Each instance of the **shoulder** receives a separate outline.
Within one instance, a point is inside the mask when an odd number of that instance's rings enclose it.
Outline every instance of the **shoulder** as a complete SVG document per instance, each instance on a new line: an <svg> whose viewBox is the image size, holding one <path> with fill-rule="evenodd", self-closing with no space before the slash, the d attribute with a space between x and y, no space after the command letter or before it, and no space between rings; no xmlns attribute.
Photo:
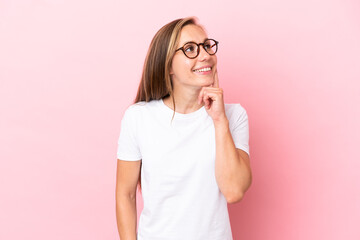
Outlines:
<svg viewBox="0 0 360 240"><path fill-rule="evenodd" d="M227 116L229 120L232 119L238 119L240 117L247 117L247 113L245 108L239 103L227 103L229 104L225 104L225 111Z"/></svg>
<svg viewBox="0 0 360 240"><path fill-rule="evenodd" d="M125 116L133 118L140 117L147 111L156 107L157 105L157 100L152 100L148 102L142 101L135 103L133 103L127 106L124 113L124 118Z"/></svg>

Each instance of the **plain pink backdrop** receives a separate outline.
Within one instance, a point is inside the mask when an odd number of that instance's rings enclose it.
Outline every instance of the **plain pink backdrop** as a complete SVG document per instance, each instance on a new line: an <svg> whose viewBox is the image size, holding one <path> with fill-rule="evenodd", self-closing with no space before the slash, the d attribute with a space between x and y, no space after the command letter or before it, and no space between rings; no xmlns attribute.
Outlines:
<svg viewBox="0 0 360 240"><path fill-rule="evenodd" d="M8 240L33 239L40 240L85 239L89 240L118 239L115 212L115 195L116 151L122 113L135 97L146 52L152 38L159 28L173 19L196 15L212 37L220 42L218 55L220 86L224 89L225 103L240 103L247 111L249 117L251 162L254 182L242 201L229 207L234 240L249 240L360 239L360 156L359 152L360 132L360 1L326 0L288 1L284 0L232 1L146 1L25 0L19 1L1 0L0 5L0 221L0 239ZM139 214L142 207L142 198L138 197Z"/></svg>

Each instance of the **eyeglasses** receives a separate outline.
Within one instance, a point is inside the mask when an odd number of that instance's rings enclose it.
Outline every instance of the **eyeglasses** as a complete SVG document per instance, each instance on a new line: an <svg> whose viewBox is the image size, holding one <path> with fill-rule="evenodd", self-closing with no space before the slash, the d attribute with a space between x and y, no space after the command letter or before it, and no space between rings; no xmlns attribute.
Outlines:
<svg viewBox="0 0 360 240"><path fill-rule="evenodd" d="M197 57L199 55L200 51L200 45L202 45L204 49L209 55L213 55L217 52L218 48L218 44L219 42L213 39L204 39L206 40L202 43L196 44L198 43L192 42L188 42L184 44L184 46L176 50L175 52L182 50L186 57L193 59Z"/></svg>

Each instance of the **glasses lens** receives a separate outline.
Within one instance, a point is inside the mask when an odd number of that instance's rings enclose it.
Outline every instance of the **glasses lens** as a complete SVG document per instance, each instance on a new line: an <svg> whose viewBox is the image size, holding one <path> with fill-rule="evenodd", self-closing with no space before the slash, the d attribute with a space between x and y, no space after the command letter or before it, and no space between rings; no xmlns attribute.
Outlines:
<svg viewBox="0 0 360 240"><path fill-rule="evenodd" d="M204 47L207 52L211 55L215 54L217 51L217 45L215 41L211 39L209 39L204 42Z"/></svg>
<svg viewBox="0 0 360 240"><path fill-rule="evenodd" d="M198 46L196 44L192 43L188 43L183 47L184 49L184 51L187 57L192 58L196 57L197 56Z"/></svg>

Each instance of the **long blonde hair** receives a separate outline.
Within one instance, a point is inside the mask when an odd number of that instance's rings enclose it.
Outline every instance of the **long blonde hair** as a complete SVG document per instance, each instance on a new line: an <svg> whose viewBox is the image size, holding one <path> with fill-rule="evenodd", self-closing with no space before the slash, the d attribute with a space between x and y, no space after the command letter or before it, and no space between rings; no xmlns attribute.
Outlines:
<svg viewBox="0 0 360 240"><path fill-rule="evenodd" d="M154 36L149 47L144 63L142 76L134 103L142 101L148 102L152 100L159 100L165 97L171 96L174 108L173 119L175 114L175 101L173 93L173 87L170 75L170 71L174 54L179 41L181 31L184 26L192 24L202 27L197 21L197 17L189 17L177 19L163 26ZM141 192L141 166L140 168L140 174L138 182L139 189Z"/></svg>

